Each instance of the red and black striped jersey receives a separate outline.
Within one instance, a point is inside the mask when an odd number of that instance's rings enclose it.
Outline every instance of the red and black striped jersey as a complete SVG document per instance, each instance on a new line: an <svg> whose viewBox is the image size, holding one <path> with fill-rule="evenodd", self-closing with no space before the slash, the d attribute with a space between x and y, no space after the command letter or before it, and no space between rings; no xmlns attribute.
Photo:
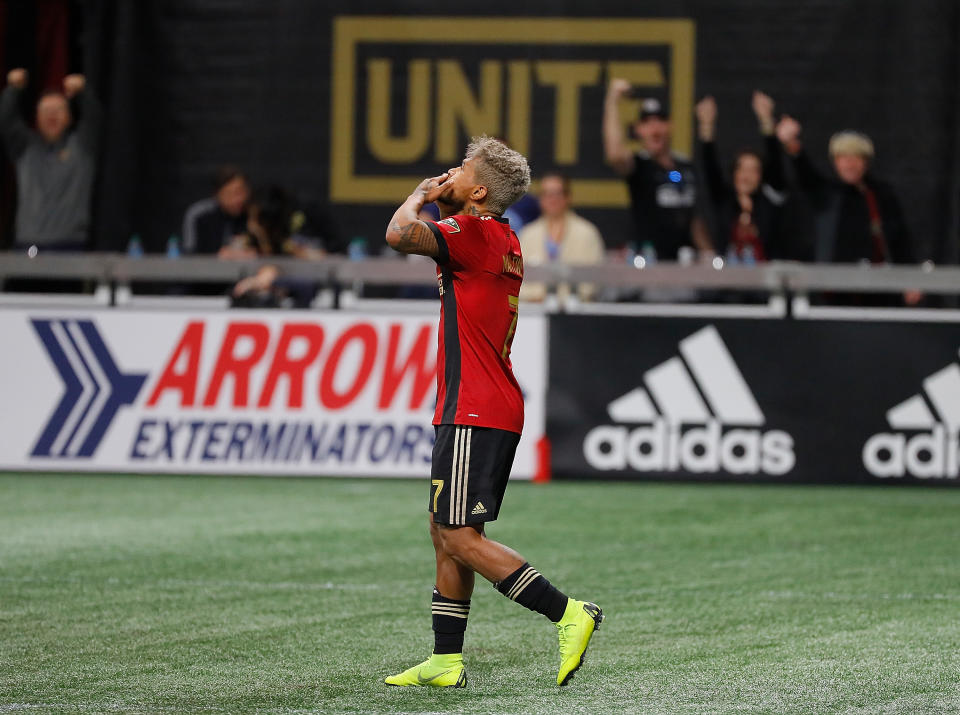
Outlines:
<svg viewBox="0 0 960 715"><path fill-rule="evenodd" d="M523 263L519 241L507 220L490 216L455 215L437 222L427 221L438 241L440 253L436 260L441 299L441 314L438 351L438 393L434 424L476 425L521 433L523 424L523 396L512 370L510 352L518 318L518 298L523 275Z"/></svg>

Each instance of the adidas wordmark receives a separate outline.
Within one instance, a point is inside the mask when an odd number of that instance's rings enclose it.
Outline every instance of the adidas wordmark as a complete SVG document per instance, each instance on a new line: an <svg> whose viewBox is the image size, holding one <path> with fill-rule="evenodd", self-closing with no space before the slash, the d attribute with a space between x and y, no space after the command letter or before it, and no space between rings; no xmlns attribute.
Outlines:
<svg viewBox="0 0 960 715"><path fill-rule="evenodd" d="M886 432L875 434L863 445L862 456L864 467L873 475L880 478L911 476L919 478L958 478L960 474L960 365L953 363L922 380L925 394L919 393L891 408L886 415L888 425L899 432Z"/></svg>
<svg viewBox="0 0 960 715"><path fill-rule="evenodd" d="M674 357L646 372L643 379L646 389L639 387L608 404L608 415L619 425L598 425L587 434L583 447L586 461L597 470L632 470L644 472L686 471L700 473L725 471L729 473L783 475L790 471L796 463L793 437L782 430L762 431L765 418L754 396L715 327L710 325L680 341L679 348L682 357ZM634 423L642 426L629 427L621 423Z"/></svg>

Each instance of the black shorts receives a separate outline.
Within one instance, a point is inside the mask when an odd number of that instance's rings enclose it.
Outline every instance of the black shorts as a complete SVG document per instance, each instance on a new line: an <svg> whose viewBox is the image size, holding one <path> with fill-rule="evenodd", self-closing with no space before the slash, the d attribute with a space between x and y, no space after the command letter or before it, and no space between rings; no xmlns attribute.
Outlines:
<svg viewBox="0 0 960 715"><path fill-rule="evenodd" d="M434 523L457 526L491 521L497 518L512 466L520 435L509 431L490 428L444 424L435 426L436 438L433 451L429 507Z"/></svg>

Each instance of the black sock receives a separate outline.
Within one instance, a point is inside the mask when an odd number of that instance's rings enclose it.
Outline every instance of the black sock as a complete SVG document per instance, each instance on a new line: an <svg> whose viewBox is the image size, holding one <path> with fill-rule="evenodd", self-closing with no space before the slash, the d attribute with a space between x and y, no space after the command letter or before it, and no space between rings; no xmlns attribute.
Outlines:
<svg viewBox="0 0 960 715"><path fill-rule="evenodd" d="M432 625L435 635L434 654L443 654L462 653L464 637L470 605L470 600L465 601L450 599L442 596L438 590L434 587L432 601Z"/></svg>
<svg viewBox="0 0 960 715"><path fill-rule="evenodd" d="M549 581L527 563L523 565L495 586L502 594L531 610L535 611L544 615L553 622L559 622L563 616L568 600L567 596L554 587Z"/></svg>

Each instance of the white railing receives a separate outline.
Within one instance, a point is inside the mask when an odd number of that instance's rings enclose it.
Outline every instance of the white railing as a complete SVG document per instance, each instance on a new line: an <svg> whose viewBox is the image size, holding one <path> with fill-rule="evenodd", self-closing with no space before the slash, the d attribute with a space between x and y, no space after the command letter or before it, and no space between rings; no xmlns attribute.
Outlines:
<svg viewBox="0 0 960 715"><path fill-rule="evenodd" d="M124 254L108 253L46 254L31 258L21 252L0 253L0 281L19 278L86 281L96 286L92 297L69 294L46 298L60 303L90 301L103 305L123 305L146 298L132 294L130 286L135 282L168 283L184 287L181 302L189 301L189 284L232 283L269 264L278 266L285 277L315 282L324 298L318 305L332 307L356 305L359 286L392 285L401 286L437 284L430 262L408 261L398 257L384 257L355 261L339 256L316 261L281 258L244 261L223 260L207 256L187 256L172 260L160 255L132 258ZM781 312L789 299L800 314L807 309L806 295L826 291L837 293L899 293L916 290L929 295L960 295L960 266L908 265L838 265L773 262L751 266L729 265L716 261L685 266L663 263L641 268L617 261L593 266L527 266L525 280L545 283L552 288L561 283L590 283L621 296L634 291L639 297L681 289L735 295L747 292L769 296L774 314ZM549 309L586 310L572 298L567 304L547 300ZM21 293L0 294L3 303L30 301Z"/></svg>

